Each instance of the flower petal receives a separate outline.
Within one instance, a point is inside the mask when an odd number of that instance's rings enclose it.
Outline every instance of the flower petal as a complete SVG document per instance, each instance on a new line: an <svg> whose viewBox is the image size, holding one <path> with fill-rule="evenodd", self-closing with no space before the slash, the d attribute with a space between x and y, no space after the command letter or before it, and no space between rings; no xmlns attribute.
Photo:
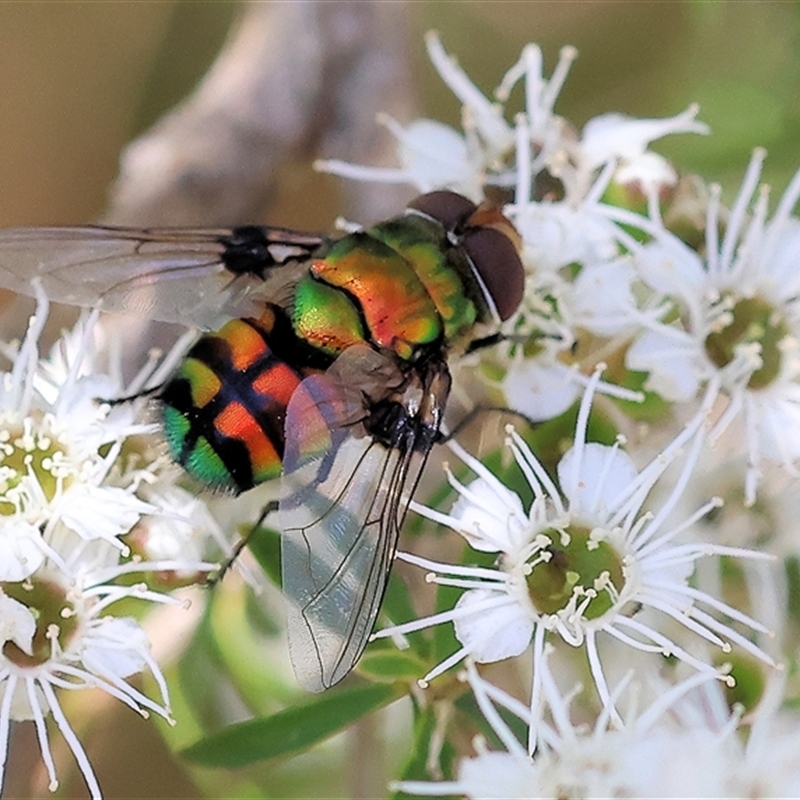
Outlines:
<svg viewBox="0 0 800 800"><path fill-rule="evenodd" d="M0 520L0 581L21 581L33 574L42 564L44 560L44 553L41 546L41 536L38 528L17 517L11 517Z"/></svg>
<svg viewBox="0 0 800 800"><path fill-rule="evenodd" d="M483 589L468 590L459 600L455 607L462 610L471 606L476 606L474 615L456 618L454 624L456 636L475 660L481 663L493 662L521 655L529 646L533 635L534 621L531 616L526 615L519 604L510 600L507 604L489 609L483 608L485 602L497 597L499 593Z"/></svg>

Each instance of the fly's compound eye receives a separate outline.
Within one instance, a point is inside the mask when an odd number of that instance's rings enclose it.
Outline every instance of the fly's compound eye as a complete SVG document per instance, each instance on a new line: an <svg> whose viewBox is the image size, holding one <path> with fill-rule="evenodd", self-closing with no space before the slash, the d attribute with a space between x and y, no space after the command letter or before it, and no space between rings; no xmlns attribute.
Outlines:
<svg viewBox="0 0 800 800"><path fill-rule="evenodd" d="M463 236L462 247L469 259L488 301L494 308L500 320L505 321L516 311L522 300L525 280L524 269L516 245L506 233L491 227L481 227L468 230Z"/></svg>
<svg viewBox="0 0 800 800"><path fill-rule="evenodd" d="M470 260L473 271L481 285L487 300L493 307L500 320L507 320L519 307L524 293L525 271L520 257L521 239L516 229L510 221L496 209L481 206L466 221L466 227L460 244Z"/></svg>
<svg viewBox="0 0 800 800"><path fill-rule="evenodd" d="M451 231L461 228L465 220L476 211L477 206L465 197L452 191L440 190L421 195L416 198L408 204L408 208L431 218L441 223L446 230Z"/></svg>
<svg viewBox="0 0 800 800"><path fill-rule="evenodd" d="M508 319L518 308L523 297L525 276L520 256L521 240L512 223L491 204L477 206L465 197L452 191L440 190L421 195L408 204L408 208L439 222L467 256L474 280L479 284L482 295L493 313L501 321Z"/></svg>

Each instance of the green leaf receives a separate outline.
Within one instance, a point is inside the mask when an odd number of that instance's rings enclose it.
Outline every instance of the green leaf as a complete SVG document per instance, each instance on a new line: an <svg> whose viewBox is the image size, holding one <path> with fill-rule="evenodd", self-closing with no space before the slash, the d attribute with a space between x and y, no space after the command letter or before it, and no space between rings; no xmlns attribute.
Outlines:
<svg viewBox="0 0 800 800"><path fill-rule="evenodd" d="M646 372L628 370L613 381L618 385L637 391L642 391L645 396L644 402L640 403L619 399L615 399L616 404L632 419L639 421L656 421L664 418L671 408L671 404L656 393L647 391L643 387L650 374Z"/></svg>
<svg viewBox="0 0 800 800"><path fill-rule="evenodd" d="M407 682L415 681L424 675L428 668L423 660L410 651L399 651L392 647L390 648L376 649L368 648L358 663L358 672L373 680L385 683L398 681Z"/></svg>
<svg viewBox="0 0 800 800"><path fill-rule="evenodd" d="M191 698L191 708L193 717L205 731L216 728L224 718L220 712L218 691L220 683L220 657L217 649L210 618L213 601L213 593L211 593L202 618L193 638L176 665L178 680L186 696Z"/></svg>
<svg viewBox="0 0 800 800"><path fill-rule="evenodd" d="M416 713L414 723L414 732L412 749L406 762L401 769L399 775L399 780L408 781L431 781L431 776L428 770L429 765L431 742L436 733L439 722L436 713L436 706L429 705ZM449 740L445 738L439 754L439 765L442 771L442 778L452 780L455 757L455 750ZM403 800L412 796L398 790L390 795L390 800Z"/></svg>
<svg viewBox="0 0 800 800"><path fill-rule="evenodd" d="M784 566L786 577L788 592L788 610L790 618L796 623L800 622L800 560L795 556L790 556L785 559Z"/></svg>
<svg viewBox="0 0 800 800"><path fill-rule="evenodd" d="M720 662L724 661L732 664L731 674L735 681L735 685L731 687L724 683L723 687L729 708L734 708L734 704L741 704L746 714L752 712L763 698L766 688L766 678L762 668L762 664L749 654L736 652L732 654L726 654L724 659L719 659Z"/></svg>
<svg viewBox="0 0 800 800"><path fill-rule="evenodd" d="M261 527L254 530L250 535L247 546L261 567L274 584L280 588L282 584L281 576L280 533L273 529Z"/></svg>
<svg viewBox="0 0 800 800"><path fill-rule="evenodd" d="M306 702L283 710L270 716L233 725L196 743L181 753L186 759L209 767L238 768L258 761L297 754L341 731L364 715L390 704L403 695L403 687L376 683L366 683L353 687L332 689Z"/></svg>
<svg viewBox="0 0 800 800"><path fill-rule="evenodd" d="M270 640L284 642L286 633L273 622L273 635L269 637L264 635L247 612L252 600L252 593L247 585L232 583L228 586L218 587L210 611L209 625L214 638L214 643L222 674L226 683L230 683L252 714L258 716L274 713L297 696L295 681L288 681L285 670L275 668L272 661L274 646L270 646ZM269 609L264 608L261 615L266 616ZM266 604L264 598L260 596L259 602Z"/></svg>
<svg viewBox="0 0 800 800"><path fill-rule="evenodd" d="M389 618L393 623L397 623L412 619L416 616L414 608L409 595L408 588L402 578L393 571L390 576L386 592L382 603L381 614Z"/></svg>

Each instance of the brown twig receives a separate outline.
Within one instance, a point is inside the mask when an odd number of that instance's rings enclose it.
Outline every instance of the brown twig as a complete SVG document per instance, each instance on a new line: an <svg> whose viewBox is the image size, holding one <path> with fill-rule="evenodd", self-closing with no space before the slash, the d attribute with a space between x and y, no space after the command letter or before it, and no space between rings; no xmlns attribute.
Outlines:
<svg viewBox="0 0 800 800"><path fill-rule="evenodd" d="M247 4L225 47L194 93L125 150L104 223L135 225L230 225L267 219L275 194L276 175L287 161L310 161L318 155L374 164L393 163L394 141L374 122L376 111L387 111L402 120L408 119L414 106L407 52L405 3L349 2L312 2L261 3ZM392 214L413 193L410 188L351 183L343 188L341 212L363 223Z"/></svg>

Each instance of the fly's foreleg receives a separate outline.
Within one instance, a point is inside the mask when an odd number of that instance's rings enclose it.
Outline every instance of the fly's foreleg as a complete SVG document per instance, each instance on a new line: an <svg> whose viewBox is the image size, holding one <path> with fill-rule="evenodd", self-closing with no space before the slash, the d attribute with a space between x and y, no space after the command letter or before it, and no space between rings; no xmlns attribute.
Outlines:
<svg viewBox="0 0 800 800"><path fill-rule="evenodd" d="M251 540L254 535L261 527L263 522L269 514L278 509L278 501L271 501L264 506L259 517L243 537L238 540L216 574L210 576L206 579L205 584L208 588L212 588L218 584L224 577L237 560L243 550Z"/></svg>

